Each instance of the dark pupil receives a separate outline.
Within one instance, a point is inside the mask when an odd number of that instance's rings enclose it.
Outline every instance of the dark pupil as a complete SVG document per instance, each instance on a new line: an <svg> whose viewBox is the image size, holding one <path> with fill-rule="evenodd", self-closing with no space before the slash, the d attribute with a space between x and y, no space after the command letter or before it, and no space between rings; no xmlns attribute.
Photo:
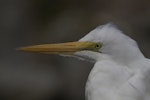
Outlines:
<svg viewBox="0 0 150 100"><path fill-rule="evenodd" d="M96 48L99 48L99 45L97 43Z"/></svg>

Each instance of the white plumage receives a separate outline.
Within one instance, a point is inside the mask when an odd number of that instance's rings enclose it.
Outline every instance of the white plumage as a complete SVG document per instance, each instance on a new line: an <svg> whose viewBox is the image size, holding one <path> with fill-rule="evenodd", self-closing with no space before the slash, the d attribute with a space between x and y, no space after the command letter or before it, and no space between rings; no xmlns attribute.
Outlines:
<svg viewBox="0 0 150 100"><path fill-rule="evenodd" d="M135 41L129 37L125 35L112 24L109 24L111 23L98 27L92 31L80 40L78 41L84 41L101 42L103 45L101 49L100 50L101 53L89 51L81 51L76 53L76 54L81 56L81 55L86 58L86 57L94 59L96 62L93 68L90 73L86 86L86 92L87 100L150 100L150 60L144 57L140 50L139 49Z"/></svg>
<svg viewBox="0 0 150 100"><path fill-rule="evenodd" d="M91 61L95 61L95 65L91 71L85 88L86 88L86 94L87 100L150 100L150 60L144 57L140 50L139 49L137 43L132 39L124 34L118 29L117 29L115 25L114 25L110 23L98 27L92 31L84 37L77 42L64 43L58 44L49 44L30 46L21 48L18 50L33 52L37 52L51 54L58 54L69 55L77 57L81 57L83 59L87 59Z"/></svg>

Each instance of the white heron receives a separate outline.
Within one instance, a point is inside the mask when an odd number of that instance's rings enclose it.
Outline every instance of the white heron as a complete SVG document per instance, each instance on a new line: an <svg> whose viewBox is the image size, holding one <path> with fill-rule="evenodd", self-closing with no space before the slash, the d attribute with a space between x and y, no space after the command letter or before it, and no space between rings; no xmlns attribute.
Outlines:
<svg viewBox="0 0 150 100"><path fill-rule="evenodd" d="M68 55L77 57L91 61L95 61L95 65L91 71L85 87L87 100L150 100L150 60L144 57L140 50L139 49L137 43L132 39L124 34L114 25L110 23L107 24L99 26L77 42L73 42L56 44L45 44L41 45L29 46L21 48L19 48L19 50L24 51L41 53L52 54L57 54Z"/></svg>

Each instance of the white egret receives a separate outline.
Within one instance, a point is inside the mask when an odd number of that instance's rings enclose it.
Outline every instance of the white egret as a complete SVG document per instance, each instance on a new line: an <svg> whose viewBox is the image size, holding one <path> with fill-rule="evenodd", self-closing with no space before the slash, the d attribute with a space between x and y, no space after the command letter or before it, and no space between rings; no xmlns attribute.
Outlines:
<svg viewBox="0 0 150 100"><path fill-rule="evenodd" d="M78 41L76 42L63 43L57 44L47 44L31 46L21 48L18 50L24 51L41 53L52 54L57 54L68 55L77 57L85 59L87 59L90 61L95 61L95 64L93 68L90 73L88 80L86 84L86 94L87 100L150 100L150 60L144 57L140 50L139 49L137 43L132 39L124 34L114 25L110 23L106 24L98 27L92 31L84 37Z"/></svg>

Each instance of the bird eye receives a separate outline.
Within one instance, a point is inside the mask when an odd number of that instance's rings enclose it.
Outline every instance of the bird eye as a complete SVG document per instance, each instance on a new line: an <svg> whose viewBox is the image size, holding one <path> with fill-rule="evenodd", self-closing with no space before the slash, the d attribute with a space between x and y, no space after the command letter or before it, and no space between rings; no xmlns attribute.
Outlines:
<svg viewBox="0 0 150 100"><path fill-rule="evenodd" d="M96 50L97 49L101 48L101 45L97 43L95 46Z"/></svg>

